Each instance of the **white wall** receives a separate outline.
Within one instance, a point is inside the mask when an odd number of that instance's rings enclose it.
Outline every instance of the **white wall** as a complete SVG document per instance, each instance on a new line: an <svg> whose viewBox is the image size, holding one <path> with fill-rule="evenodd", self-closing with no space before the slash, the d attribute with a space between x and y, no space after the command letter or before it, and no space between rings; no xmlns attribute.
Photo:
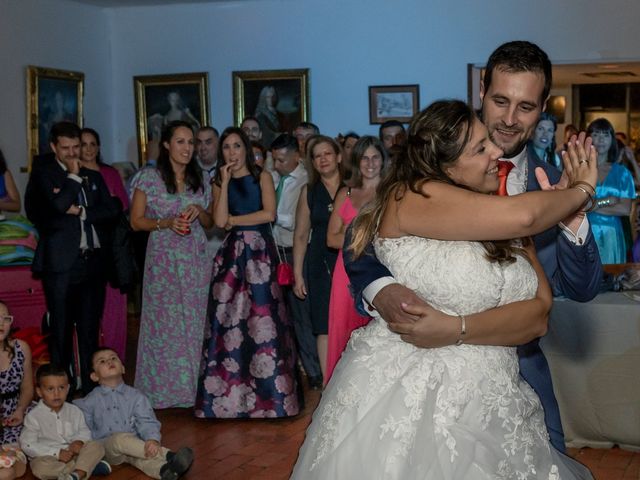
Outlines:
<svg viewBox="0 0 640 480"><path fill-rule="evenodd" d="M84 112L85 124L91 125L108 136L112 137L111 102L103 101L112 95L111 80L104 76L111 64L105 12L101 9L64 1L32 0L0 0L0 90L2 110L0 116L0 147L3 151L21 192L24 192L28 174L19 172L27 163L26 78L26 66L31 65L85 72L85 91Z"/></svg>
<svg viewBox="0 0 640 480"><path fill-rule="evenodd" d="M548 52L552 60L560 63L640 59L637 20L640 16L640 4L634 0L613 0L605 5L594 0L540 0L536 2L449 0L256 0L109 9L81 5L67 0L0 0L0 89L4 114L0 116L0 144L21 187L26 183L26 175L17 173L26 163L25 68L28 64L83 71L85 75L85 124L96 128L103 135L103 152L107 161L137 160L135 111L132 79L133 75L209 71L212 124L222 129L233 121L231 72L235 70L310 68L311 119L330 135L352 129L360 133L377 133L377 127L368 124L368 85L420 83L422 107L439 97L467 97L467 63L483 64L491 51L505 40L524 39L534 41Z"/></svg>

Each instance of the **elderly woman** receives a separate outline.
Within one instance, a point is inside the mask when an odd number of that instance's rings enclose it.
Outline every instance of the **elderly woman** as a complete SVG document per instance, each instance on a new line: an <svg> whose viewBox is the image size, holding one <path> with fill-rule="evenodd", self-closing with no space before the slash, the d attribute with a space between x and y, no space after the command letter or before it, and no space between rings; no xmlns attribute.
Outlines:
<svg viewBox="0 0 640 480"><path fill-rule="evenodd" d="M623 228L623 219L630 214L632 202L636 195L632 174L627 168L616 162L618 158L618 148L613 127L609 121L604 118L599 118L590 123L586 133L591 137L598 156L598 182L596 188L596 209L588 215L603 264L618 264L626 262L627 254L630 244L626 238Z"/></svg>

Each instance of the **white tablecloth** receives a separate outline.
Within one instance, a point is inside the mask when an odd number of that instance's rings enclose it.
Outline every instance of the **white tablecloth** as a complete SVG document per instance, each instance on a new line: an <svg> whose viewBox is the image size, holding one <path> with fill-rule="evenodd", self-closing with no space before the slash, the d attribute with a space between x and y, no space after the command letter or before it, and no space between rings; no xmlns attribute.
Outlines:
<svg viewBox="0 0 640 480"><path fill-rule="evenodd" d="M615 444L627 449L640 450L640 292L628 292L638 295L638 301L632 299L625 293L610 292L598 295L592 302L580 303L564 299L556 299L550 317L548 334L543 338L541 345L550 364L556 396L559 404L567 445L573 447L590 446L600 448L608 448Z"/></svg>

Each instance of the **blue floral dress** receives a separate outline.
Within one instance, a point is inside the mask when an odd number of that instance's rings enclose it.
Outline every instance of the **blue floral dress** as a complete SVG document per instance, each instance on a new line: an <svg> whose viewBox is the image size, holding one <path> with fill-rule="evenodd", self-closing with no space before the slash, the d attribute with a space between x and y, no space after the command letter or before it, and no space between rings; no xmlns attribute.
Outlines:
<svg viewBox="0 0 640 480"><path fill-rule="evenodd" d="M596 211L588 214L588 219L598 247L601 259L603 264L618 264L626 262L627 252L630 247L625 240L625 236L620 216L600 214ZM614 163L604 181L596 186L596 199L605 198L609 196L634 199L636 195L633 178L630 171L622 165Z"/></svg>
<svg viewBox="0 0 640 480"><path fill-rule="evenodd" d="M292 327L287 314L281 289L276 280L276 251L269 224L255 226L235 227L230 230L215 257L208 306L209 323L206 329L195 410L195 416L203 418L247 418L286 417L298 414L300 409L299 390L295 372L296 358ZM251 213L262 209L260 182L250 175L239 178L231 178L228 190L230 214L235 216Z"/></svg>

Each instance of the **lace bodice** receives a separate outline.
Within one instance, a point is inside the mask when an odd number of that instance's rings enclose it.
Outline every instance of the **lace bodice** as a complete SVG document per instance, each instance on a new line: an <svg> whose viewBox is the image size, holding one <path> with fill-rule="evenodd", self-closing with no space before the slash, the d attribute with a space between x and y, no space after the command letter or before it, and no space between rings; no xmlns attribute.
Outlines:
<svg viewBox="0 0 640 480"><path fill-rule="evenodd" d="M378 259L387 267L398 282L411 288L422 298L435 308L451 315L466 315L486 310L504 304L531 298L535 295L537 287L537 278L531 265L526 259L518 255L515 262L508 264L487 261L484 248L480 243L464 241L443 241L411 236L398 238L378 238L375 243L375 249Z"/></svg>

